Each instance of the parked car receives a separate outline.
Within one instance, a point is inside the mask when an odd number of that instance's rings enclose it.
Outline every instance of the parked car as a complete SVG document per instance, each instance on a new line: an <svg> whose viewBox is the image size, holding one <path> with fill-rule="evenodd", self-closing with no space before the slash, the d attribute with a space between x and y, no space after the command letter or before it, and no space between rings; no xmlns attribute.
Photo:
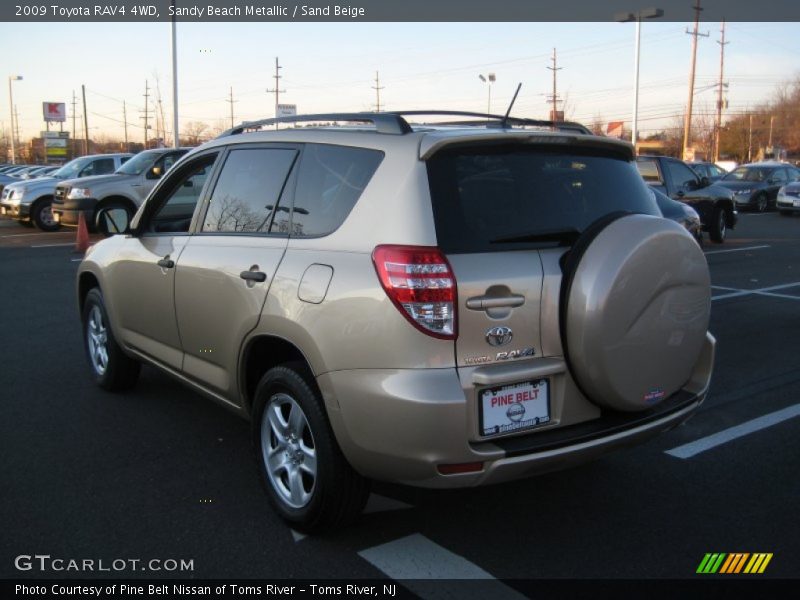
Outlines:
<svg viewBox="0 0 800 600"><path fill-rule="evenodd" d="M41 166L26 172L21 175L21 179L33 179L42 177L51 173L59 169L61 167L57 165L44 165L46 166Z"/></svg>
<svg viewBox="0 0 800 600"><path fill-rule="evenodd" d="M363 508L371 478L433 488L456 488L496 483L585 462L612 449L640 442L684 422L704 400L711 378L715 341L709 333L710 287L708 267L701 249L683 227L663 217L634 165L633 146L618 140L566 131L512 128L502 117L488 127L486 114L473 115L480 125L412 126L401 113L358 113L269 119L239 126L184 156L155 187L129 225L126 211L109 206L97 212L99 222L109 216L126 235L114 235L92 246L77 270L77 296L90 371L98 386L119 391L135 384L141 363L153 365L252 421L254 448L267 495L276 511L294 527L313 532L351 522ZM367 122L364 126L270 128L271 124L306 121Z"/></svg>
<svg viewBox="0 0 800 600"><path fill-rule="evenodd" d="M122 165L133 155L128 153L104 154L83 156L70 161L47 177L19 181L7 185L0 196L0 214L7 215L23 224L33 224L45 231L56 231L60 226L53 218L51 207L56 186L60 181L86 177L103 173L111 173Z"/></svg>
<svg viewBox="0 0 800 600"><path fill-rule="evenodd" d="M780 189L777 195L777 207L781 215L787 216L800 211L800 181L796 181L786 185Z"/></svg>
<svg viewBox="0 0 800 600"><path fill-rule="evenodd" d="M702 178L703 177L707 178L709 182L713 182L725 175L728 171L714 163L705 161L694 161L686 163Z"/></svg>
<svg viewBox="0 0 800 600"><path fill-rule="evenodd" d="M659 156L638 156L636 166L647 184L673 199L689 204L700 216L704 232L708 230L711 241L719 243L724 242L728 228L735 228L738 220L738 215L731 191L716 184L711 184L706 178L701 177L684 162L674 158Z"/></svg>
<svg viewBox="0 0 800 600"><path fill-rule="evenodd" d="M62 225L76 227L79 223L79 217L82 212L90 226L96 222L96 211L106 206L118 208L125 211L129 220L164 173L182 156L190 149L186 148L163 148L143 151L112 173L107 175L60 182L56 188L53 205L54 220Z"/></svg>
<svg viewBox="0 0 800 600"><path fill-rule="evenodd" d="M654 197L663 216L674 221L682 226L696 239L699 244L702 244L702 225L701 220L698 214L692 207L685 203L676 201L668 197L661 191L651 187L650 190Z"/></svg>
<svg viewBox="0 0 800 600"><path fill-rule="evenodd" d="M762 212L776 204L778 190L787 183L800 180L800 169L786 163L774 162L758 162L739 166L718 181L718 185L728 188L734 193L736 206Z"/></svg>

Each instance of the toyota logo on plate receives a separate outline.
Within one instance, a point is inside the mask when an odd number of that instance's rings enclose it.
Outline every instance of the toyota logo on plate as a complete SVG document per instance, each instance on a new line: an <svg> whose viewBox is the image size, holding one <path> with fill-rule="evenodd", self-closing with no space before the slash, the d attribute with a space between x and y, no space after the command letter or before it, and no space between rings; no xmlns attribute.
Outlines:
<svg viewBox="0 0 800 600"><path fill-rule="evenodd" d="M508 327L501 326L490 328L486 333L486 340L489 345L494 346L501 346L511 342L513 335L512 330Z"/></svg>

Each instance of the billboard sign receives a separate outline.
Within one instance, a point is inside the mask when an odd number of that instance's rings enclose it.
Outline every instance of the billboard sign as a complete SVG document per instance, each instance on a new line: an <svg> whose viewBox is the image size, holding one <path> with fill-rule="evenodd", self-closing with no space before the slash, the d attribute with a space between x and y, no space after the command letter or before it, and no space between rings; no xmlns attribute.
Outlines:
<svg viewBox="0 0 800 600"><path fill-rule="evenodd" d="M297 115L297 104L277 104L275 113L278 118L280 117L293 116Z"/></svg>
<svg viewBox="0 0 800 600"><path fill-rule="evenodd" d="M45 122L66 122L66 104L57 102L43 102L43 116Z"/></svg>

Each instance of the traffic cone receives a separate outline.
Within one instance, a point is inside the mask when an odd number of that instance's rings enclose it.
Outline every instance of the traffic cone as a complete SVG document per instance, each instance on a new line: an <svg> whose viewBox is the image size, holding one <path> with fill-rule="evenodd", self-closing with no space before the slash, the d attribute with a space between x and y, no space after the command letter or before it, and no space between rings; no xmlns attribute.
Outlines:
<svg viewBox="0 0 800 600"><path fill-rule="evenodd" d="M79 215L79 220L76 239L75 249L74 251L78 253L85 253L89 246L89 238L88 229L83 211L82 211Z"/></svg>

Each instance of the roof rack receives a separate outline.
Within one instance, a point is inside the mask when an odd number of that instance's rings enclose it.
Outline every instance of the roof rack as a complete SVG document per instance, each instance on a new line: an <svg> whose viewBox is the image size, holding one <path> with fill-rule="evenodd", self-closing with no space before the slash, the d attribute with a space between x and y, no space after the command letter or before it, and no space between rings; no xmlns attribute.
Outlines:
<svg viewBox="0 0 800 600"><path fill-rule="evenodd" d="M436 110L411 110L409 111L338 113L329 113L287 116L244 122L222 133L218 137L223 137L240 134L247 130L255 130L268 126L283 123L317 122L324 121L347 121L373 123L377 133L397 135L403 135L414 131L404 116L419 116L423 115L438 116L472 117L479 120L462 120L443 123L427 123L433 125L482 126L500 128L507 128L511 125L539 127L562 131L568 131L591 135L591 131L578 122L540 120L483 113L460 111Z"/></svg>
<svg viewBox="0 0 800 600"><path fill-rule="evenodd" d="M559 121L541 120L492 114L463 111L433 110L412 110L410 111L392 111L393 114L404 116L417 116L421 115L442 116L460 116L477 118L487 122L471 121L456 121L445 123L431 123L431 124L468 126L473 125L484 125L490 127L505 128L509 125L542 127L562 131L570 131L591 135L591 131L580 123L569 121Z"/></svg>
<svg viewBox="0 0 800 600"><path fill-rule="evenodd" d="M411 128L403 118L394 113L359 112L361 113L328 113L304 115L296 115L264 119L250 122L245 122L222 133L219 137L239 134L249 129L259 129L266 126L284 123L293 123L323 121L351 121L373 123L378 133L401 135L412 132Z"/></svg>

